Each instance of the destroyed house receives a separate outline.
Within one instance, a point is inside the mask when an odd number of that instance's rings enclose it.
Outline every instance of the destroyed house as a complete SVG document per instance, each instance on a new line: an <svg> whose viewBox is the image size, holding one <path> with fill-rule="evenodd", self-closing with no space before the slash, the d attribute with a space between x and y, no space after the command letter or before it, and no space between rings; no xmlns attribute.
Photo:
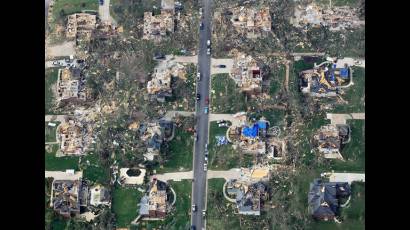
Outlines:
<svg viewBox="0 0 410 230"><path fill-rule="evenodd" d="M340 154L340 150L342 145L348 143L350 140L350 127L347 125L335 125L329 124L331 125L326 125L321 127L318 132L318 134L314 136L315 141L316 140L319 152L322 153L327 154L331 154L335 153Z"/></svg>
<svg viewBox="0 0 410 230"><path fill-rule="evenodd" d="M337 96L339 89L344 88L349 86L351 82L351 69L347 65L343 68L336 68L336 64L325 65L325 63L323 63L317 67L313 69L303 71L299 74L300 80L299 84L301 89L302 93L307 94L314 97L326 97Z"/></svg>
<svg viewBox="0 0 410 230"><path fill-rule="evenodd" d="M351 192L350 185L346 182L329 182L325 183L320 179L315 179L313 183L311 183L308 196L308 210L310 214L314 218L320 220L331 220L339 215L339 210L341 202L341 199L349 197Z"/></svg>
<svg viewBox="0 0 410 230"><path fill-rule="evenodd" d="M241 6L235 8L231 10L232 14L231 22L233 26L238 32L242 34L246 34L248 38L252 38L256 37L260 35L264 32L268 32L271 31L271 26L272 22L269 7L263 7L259 9L256 9L248 7Z"/></svg>
<svg viewBox="0 0 410 230"><path fill-rule="evenodd" d="M155 179L150 183L147 192L147 194L142 197L140 203L140 208L139 213L143 218L164 219L166 216L168 204L168 198L167 194L168 184L162 181Z"/></svg>
<svg viewBox="0 0 410 230"><path fill-rule="evenodd" d="M66 68L62 69L59 69L58 73L57 86L57 99L58 101L78 99L79 100L86 100L85 85L85 80L81 73L81 70L77 68Z"/></svg>
<svg viewBox="0 0 410 230"><path fill-rule="evenodd" d="M165 61L161 61L158 66L154 70L154 72L151 80L147 84L147 92L151 97L156 99L161 102L165 102L165 97L172 97L172 90L171 85L172 77L178 77L183 78L186 74L186 67L171 60L167 60Z"/></svg>
<svg viewBox="0 0 410 230"><path fill-rule="evenodd" d="M251 56L247 56L241 53L237 53L237 54L233 59L233 65L230 74L231 77L235 82L241 89L241 91L246 92L250 94L256 94L262 92L262 77L263 79L262 71L257 62Z"/></svg>
<svg viewBox="0 0 410 230"><path fill-rule="evenodd" d="M52 189L51 194L52 198L51 200L51 204L54 210L61 215L68 218L73 215L80 214L80 206L86 206L86 200L82 198L83 190L87 190L87 187L79 180L73 180L75 181L67 180L54 180L52 184Z"/></svg>
<svg viewBox="0 0 410 230"><path fill-rule="evenodd" d="M93 206L97 206L102 205L109 206L111 202L111 198L110 193L108 189L100 185L96 185L91 188L89 194L89 204Z"/></svg>
<svg viewBox="0 0 410 230"><path fill-rule="evenodd" d="M84 40L89 41L91 37L91 35L93 31L96 27L97 18L96 15L84 13L77 13L75 14L69 15L67 19L66 36L68 38L73 38L77 40L75 41L80 41Z"/></svg>
<svg viewBox="0 0 410 230"><path fill-rule="evenodd" d="M153 12L144 12L143 38L143 39L150 40L158 41L162 38L160 37L167 35L167 33L173 33L175 24L174 23L174 10L173 8L171 9L161 9L161 14L157 15L153 15Z"/></svg>
<svg viewBox="0 0 410 230"><path fill-rule="evenodd" d="M161 146L164 141L168 138L172 136L173 130L173 123L168 121L162 120L158 122L147 123L145 124L141 123L140 126L139 132L141 136L141 140L145 142L147 147L147 153L144 154L145 158L152 161L156 155L160 153Z"/></svg>
<svg viewBox="0 0 410 230"><path fill-rule="evenodd" d="M243 182L239 182L235 180L230 180L227 184L227 194L235 196L236 204L239 214L248 215L260 215L261 205L261 200L264 199L267 192L266 185L261 182L259 182L248 185Z"/></svg>
<svg viewBox="0 0 410 230"><path fill-rule="evenodd" d="M69 121L61 124L58 128L58 134L60 145L60 149L63 154L68 155L79 155L83 154L84 146L84 138L83 127L78 121L70 120Z"/></svg>

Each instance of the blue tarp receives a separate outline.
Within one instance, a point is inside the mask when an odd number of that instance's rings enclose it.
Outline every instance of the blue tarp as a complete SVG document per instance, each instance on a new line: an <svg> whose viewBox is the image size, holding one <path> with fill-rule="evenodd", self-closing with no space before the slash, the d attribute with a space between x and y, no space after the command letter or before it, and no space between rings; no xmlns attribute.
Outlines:
<svg viewBox="0 0 410 230"><path fill-rule="evenodd" d="M340 69L340 76L343 78L348 78L348 72L349 72L347 68L344 68Z"/></svg>
<svg viewBox="0 0 410 230"><path fill-rule="evenodd" d="M253 127L244 127L242 130L242 134L247 137L251 137L253 138L257 136L258 134L258 124L254 124Z"/></svg>
<svg viewBox="0 0 410 230"><path fill-rule="evenodd" d="M259 129L266 129L267 127L267 122L265 121L260 121L257 123L259 127Z"/></svg>

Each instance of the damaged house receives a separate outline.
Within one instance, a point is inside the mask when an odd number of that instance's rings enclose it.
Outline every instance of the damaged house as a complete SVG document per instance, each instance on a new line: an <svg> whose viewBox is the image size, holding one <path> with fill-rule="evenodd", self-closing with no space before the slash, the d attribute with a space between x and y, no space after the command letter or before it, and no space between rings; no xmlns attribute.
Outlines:
<svg viewBox="0 0 410 230"><path fill-rule="evenodd" d="M317 147L320 153L324 155L325 158L343 159L343 158L340 152L342 145L348 143L350 140L351 131L349 126L345 124L338 124L336 125L330 124L321 127L316 135L314 135L314 140Z"/></svg>
<svg viewBox="0 0 410 230"><path fill-rule="evenodd" d="M263 77L261 68L257 61L250 56L239 52L235 52L233 60L233 65L230 73L230 77L234 80L238 87L240 87L242 92L245 92L251 95L258 94L262 92L262 79Z"/></svg>
<svg viewBox="0 0 410 230"><path fill-rule="evenodd" d="M349 197L351 193L350 185L346 182L324 182L320 179L315 179L310 185L308 197L308 210L310 214L314 218L318 220L332 220L339 215L339 210L342 204L341 200Z"/></svg>
<svg viewBox="0 0 410 230"><path fill-rule="evenodd" d="M140 124L139 131L141 140L145 142L147 146L147 151L144 155L145 159L150 161L154 160L155 156L159 155L161 148L163 142L169 140L173 135L174 130L174 126L172 121L161 120L157 122L148 123L144 124Z"/></svg>
<svg viewBox="0 0 410 230"><path fill-rule="evenodd" d="M97 16L93 14L83 13L77 13L68 16L67 20L66 33L66 37L70 39L75 39L77 45L80 42L84 41L86 42L90 41L92 33L96 28Z"/></svg>
<svg viewBox="0 0 410 230"><path fill-rule="evenodd" d="M86 149L87 150L89 145L92 141L91 135L92 131L89 127L85 125L81 122L73 119L69 119L68 121L63 123L59 125L57 130L58 136L58 140L60 144L60 150L63 155L83 155Z"/></svg>
<svg viewBox="0 0 410 230"><path fill-rule="evenodd" d="M227 182L226 189L227 194L235 197L236 204L239 214L246 215L260 215L262 203L267 197L267 187L264 183L260 182L253 183L249 184L235 180L231 180Z"/></svg>
<svg viewBox="0 0 410 230"><path fill-rule="evenodd" d="M324 26L328 27L332 31L338 31L343 29L352 28L356 28L365 24L365 21L359 19L358 9L347 6L343 6L327 8L322 8L314 3L306 6L299 5L295 7L294 16L291 20L292 24L297 27L303 27L307 25L317 26L315 27Z"/></svg>
<svg viewBox="0 0 410 230"><path fill-rule="evenodd" d="M155 99L160 102L165 102L165 97L172 97L172 86L171 88L172 77L178 77L184 79L187 73L187 70L185 66L176 62L172 60L166 60L160 62L158 66L154 70L151 81L148 81L147 88L148 93L150 97Z"/></svg>
<svg viewBox="0 0 410 230"><path fill-rule="evenodd" d="M139 215L143 218L149 220L155 219L153 220L161 219L161 220L165 219L169 205L168 197L167 193L168 189L168 184L155 178L150 183L147 192L141 199L140 204Z"/></svg>
<svg viewBox="0 0 410 230"><path fill-rule="evenodd" d="M85 79L81 72L81 69L75 68L67 68L69 67L63 69L59 69L58 73L57 86L57 101L61 102L62 101L74 100L85 101L86 99L85 83Z"/></svg>
<svg viewBox="0 0 410 230"><path fill-rule="evenodd" d="M59 214L67 218L80 214L80 207L87 207L87 198L88 188L86 184L81 181L81 180L54 180L52 184L51 199L51 207Z"/></svg>
<svg viewBox="0 0 410 230"><path fill-rule="evenodd" d="M96 207L101 205L106 206L110 206L111 204L111 198L110 191L106 188L101 185L96 185L92 187L91 187L89 191L89 204Z"/></svg>
<svg viewBox="0 0 410 230"><path fill-rule="evenodd" d="M300 72L299 76L300 80L299 84L301 92L308 95L315 97L333 97L338 95L340 89L348 87L352 84L352 71L350 67L346 65L342 68L336 68L336 64L328 61L326 61L317 66L313 69L311 69Z"/></svg>
<svg viewBox="0 0 410 230"><path fill-rule="evenodd" d="M257 122L249 125L243 124L243 126L229 126L227 133L227 138L229 142L237 144L245 153L256 154L266 154L266 143L263 135L269 127L269 122L265 120L261 120Z"/></svg>
<svg viewBox="0 0 410 230"><path fill-rule="evenodd" d="M174 5L175 5L173 0L162 0L161 5L161 13L158 15L154 15L153 11L145 12L144 13L143 38L144 39L149 40L160 41L162 37L174 32L175 23L174 20L175 9Z"/></svg>
<svg viewBox="0 0 410 230"><path fill-rule="evenodd" d="M249 7L239 6L229 10L232 12L231 22L233 26L239 34L247 36L249 38L255 38L261 36L265 32L270 32L271 30L272 21L269 9L269 7L262 7L258 9L253 8Z"/></svg>

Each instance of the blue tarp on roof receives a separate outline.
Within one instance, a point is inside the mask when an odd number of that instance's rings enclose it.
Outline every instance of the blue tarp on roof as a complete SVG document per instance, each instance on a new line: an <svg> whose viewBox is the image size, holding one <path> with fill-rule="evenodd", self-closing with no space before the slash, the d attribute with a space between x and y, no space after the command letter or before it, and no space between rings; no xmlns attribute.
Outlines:
<svg viewBox="0 0 410 230"><path fill-rule="evenodd" d="M260 129L266 129L267 127L267 122L265 121L258 121L258 123L257 123Z"/></svg>
<svg viewBox="0 0 410 230"><path fill-rule="evenodd" d="M242 130L242 134L245 136L254 138L255 137L258 135L258 124L254 124L253 127L244 127Z"/></svg>
<svg viewBox="0 0 410 230"><path fill-rule="evenodd" d="M348 74L349 72L347 68L343 68L341 69L340 70L340 76L343 78L347 78L348 76Z"/></svg>

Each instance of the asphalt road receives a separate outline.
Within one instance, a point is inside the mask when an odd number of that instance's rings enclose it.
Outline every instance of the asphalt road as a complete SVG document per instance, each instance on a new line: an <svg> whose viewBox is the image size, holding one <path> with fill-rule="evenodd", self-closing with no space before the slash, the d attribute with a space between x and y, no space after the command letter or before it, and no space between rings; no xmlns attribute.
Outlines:
<svg viewBox="0 0 410 230"><path fill-rule="evenodd" d="M207 46L206 44L207 40L211 40L211 0L202 0L202 10L203 8L202 21L204 24L204 29L199 31L200 35L199 38L200 42L199 47L198 64L198 68L201 74L201 81L198 82L197 87L197 93L201 94L201 99L197 104L196 116L197 120L196 126L197 126L198 139L195 144L195 150L193 160L193 170L194 176L192 195L192 203L197 206L197 211L192 213L191 218L191 222L195 227L197 229L201 229L205 228L204 218L201 211L205 209L206 191L206 173L204 170L204 157L205 145L208 141L209 114L204 114L204 108L209 105L205 105L205 98L209 95L210 73L210 55L206 54L207 50Z"/></svg>

